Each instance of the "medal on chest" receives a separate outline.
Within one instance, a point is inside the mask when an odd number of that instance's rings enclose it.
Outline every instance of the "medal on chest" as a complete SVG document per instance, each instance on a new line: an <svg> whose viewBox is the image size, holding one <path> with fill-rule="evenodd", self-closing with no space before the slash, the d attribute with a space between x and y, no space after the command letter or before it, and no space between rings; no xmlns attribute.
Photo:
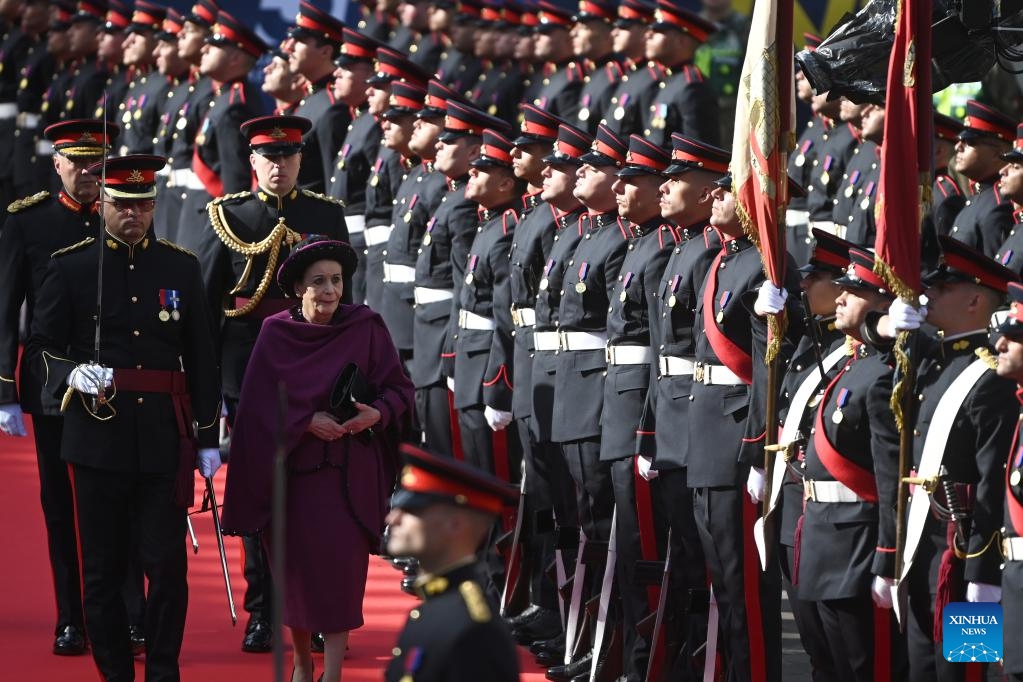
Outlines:
<svg viewBox="0 0 1023 682"><path fill-rule="evenodd" d="M832 422L837 425L842 423L844 419L843 409L847 405L852 392L847 388L843 387L839 392L836 401L836 408L832 416Z"/></svg>

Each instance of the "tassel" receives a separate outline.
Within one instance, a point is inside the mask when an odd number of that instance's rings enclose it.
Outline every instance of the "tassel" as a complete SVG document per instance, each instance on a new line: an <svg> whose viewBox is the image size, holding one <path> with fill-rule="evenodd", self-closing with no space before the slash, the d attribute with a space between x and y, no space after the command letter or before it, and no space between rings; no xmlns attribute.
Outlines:
<svg viewBox="0 0 1023 682"><path fill-rule="evenodd" d="M948 545L942 555L938 573L936 598L934 606L933 639L935 643L943 641L943 611L946 605L953 601L953 596L957 589L959 581L956 575L957 563L953 549L955 540L955 528L954 523L948 522Z"/></svg>
<svg viewBox="0 0 1023 682"><path fill-rule="evenodd" d="M800 553L801 555L801 538L805 516L805 512L798 519L794 532L794 548L792 572L792 585L798 585Z"/></svg>

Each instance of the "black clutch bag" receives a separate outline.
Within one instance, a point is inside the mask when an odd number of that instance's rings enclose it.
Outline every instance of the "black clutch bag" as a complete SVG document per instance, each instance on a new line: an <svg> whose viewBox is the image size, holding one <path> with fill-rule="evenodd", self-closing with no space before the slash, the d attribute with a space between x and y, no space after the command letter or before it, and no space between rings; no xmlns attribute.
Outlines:
<svg viewBox="0 0 1023 682"><path fill-rule="evenodd" d="M329 397L329 411L341 424L358 415L355 405L356 402L367 404L374 399L366 382L357 365L349 363L341 371L335 381Z"/></svg>

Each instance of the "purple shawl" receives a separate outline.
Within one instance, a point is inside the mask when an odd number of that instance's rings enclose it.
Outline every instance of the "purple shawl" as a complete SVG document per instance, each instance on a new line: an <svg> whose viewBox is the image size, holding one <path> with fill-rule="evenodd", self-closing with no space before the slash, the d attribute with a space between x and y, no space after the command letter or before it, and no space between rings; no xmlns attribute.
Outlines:
<svg viewBox="0 0 1023 682"><path fill-rule="evenodd" d="M389 334L380 316L364 305L341 305L328 326L293 320L290 310L265 318L248 364L233 429L222 516L223 530L227 534L246 535L270 527L273 461L278 442L283 442L289 470L306 471L326 459L332 465L345 467L348 476L347 487L353 512L364 525L381 531L394 478L398 436L411 416L415 389L404 372ZM375 435L367 444L348 436L333 442L322 441L306 431L314 412L327 409L329 393L338 374L347 363L355 363L378 398L370 404L381 412L381 420L373 429ZM284 383L287 401L281 434L278 385Z"/></svg>

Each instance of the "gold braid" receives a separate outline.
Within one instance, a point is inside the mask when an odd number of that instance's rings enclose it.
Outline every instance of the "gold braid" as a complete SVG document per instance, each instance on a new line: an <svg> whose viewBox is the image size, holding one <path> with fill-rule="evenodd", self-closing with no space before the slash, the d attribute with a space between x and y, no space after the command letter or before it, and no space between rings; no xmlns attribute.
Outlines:
<svg viewBox="0 0 1023 682"><path fill-rule="evenodd" d="M285 244L292 245L301 239L301 235L287 227L282 216L267 237L258 242L248 243L241 240L229 228L220 201L212 201L206 207L212 225L217 235L228 248L248 258L245 273L239 285L246 280L255 256L268 253L267 265L260 281L253 295L245 305L236 309L224 309L224 315L229 318L240 317L250 313L259 303L269 287L274 275L281 248ZM232 292L237 291L238 286Z"/></svg>

